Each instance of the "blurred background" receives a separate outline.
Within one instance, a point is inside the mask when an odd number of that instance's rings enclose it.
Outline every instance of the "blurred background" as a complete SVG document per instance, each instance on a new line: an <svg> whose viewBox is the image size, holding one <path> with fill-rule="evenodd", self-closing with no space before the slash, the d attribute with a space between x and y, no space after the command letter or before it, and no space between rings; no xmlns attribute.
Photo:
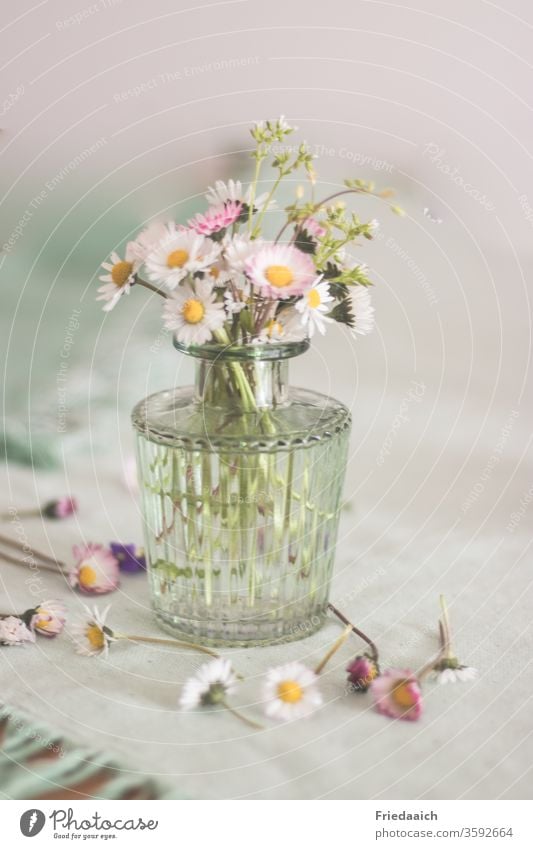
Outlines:
<svg viewBox="0 0 533 849"><path fill-rule="evenodd" d="M161 334L160 303L144 291L135 291L107 316L94 301L100 264L153 218L171 216L182 222L204 206L205 188L217 178L250 178L251 122L284 114L317 154L318 190L328 195L347 177L361 177L394 188L406 215L398 219L380 200L362 199L352 208L381 222L378 237L356 255L372 269L378 331L357 342L333 329L293 366L293 381L337 396L353 407L355 421L347 498L355 492L378 528L383 510L411 509L418 523L469 519L477 511L482 523L500 497L510 515L528 479L520 462L529 439L531 386L527 384L531 335L529 288L533 220L531 69L531 10L525 0L442 4L434 0L336 0L332 3L231 0L193 5L177 0L97 0L93 2L21 2L6 15L2 29L3 101L1 108L1 343L4 366L5 451L11 459L39 467L57 468L89 456L111 458L106 468L119 476L132 448L128 411L148 392L190 380L191 366ZM268 225L273 233L279 225L279 212L272 211ZM464 509L474 486L484 490ZM280 200L291 201L297 180ZM481 480L487 462L495 454L489 473Z"/></svg>

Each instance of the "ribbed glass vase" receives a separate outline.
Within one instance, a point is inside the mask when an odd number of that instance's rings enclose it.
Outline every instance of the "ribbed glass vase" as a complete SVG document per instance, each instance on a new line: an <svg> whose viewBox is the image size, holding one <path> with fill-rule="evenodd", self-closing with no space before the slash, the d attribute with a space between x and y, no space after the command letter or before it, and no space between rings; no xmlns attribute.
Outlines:
<svg viewBox="0 0 533 849"><path fill-rule="evenodd" d="M288 359L307 350L308 342L226 348L221 346L175 347L196 359L196 386L162 391L137 404L131 416L137 435L139 477L142 493L146 549L153 608L162 627L175 633L213 646L256 645L301 638L318 629L324 618L334 557L341 491L344 477L351 415L342 404L316 392L291 388L288 383Z"/></svg>

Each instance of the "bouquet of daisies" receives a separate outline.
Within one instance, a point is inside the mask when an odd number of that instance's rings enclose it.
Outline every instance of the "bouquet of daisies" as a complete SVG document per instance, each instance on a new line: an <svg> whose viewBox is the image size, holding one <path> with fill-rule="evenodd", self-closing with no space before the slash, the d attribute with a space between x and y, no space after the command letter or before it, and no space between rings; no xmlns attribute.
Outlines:
<svg viewBox="0 0 533 849"><path fill-rule="evenodd" d="M103 310L110 310L136 284L156 292L164 298L163 318L165 327L174 332L178 342L185 346L217 343L227 346L292 342L311 337L317 331L323 334L328 325L338 321L360 335L371 331L374 320L366 266L350 259L349 249L361 239L372 239L378 225L375 220L364 222L347 210L342 198L350 194L371 194L381 198L389 197L390 191L376 192L372 183L360 180L346 180L343 189L317 202L314 197L316 178L312 155L305 142L295 147L282 144L294 130L283 120L261 122L253 126L255 171L250 187L245 191L240 181L216 182L206 195L207 208L183 225L172 221L152 223L127 245L124 259L114 252L104 267L97 299L105 302ZM283 225L272 240L262 237L267 214L275 208L275 195L282 181L299 171L304 172L310 185L309 195L299 186L295 202L286 207ZM268 158L276 175L269 192L258 194L262 169Z"/></svg>

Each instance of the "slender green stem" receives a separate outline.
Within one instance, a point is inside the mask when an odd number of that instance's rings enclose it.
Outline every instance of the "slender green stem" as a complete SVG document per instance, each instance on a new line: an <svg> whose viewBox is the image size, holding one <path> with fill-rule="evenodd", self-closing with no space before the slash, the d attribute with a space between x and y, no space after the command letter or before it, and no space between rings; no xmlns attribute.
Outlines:
<svg viewBox="0 0 533 849"><path fill-rule="evenodd" d="M156 286L143 279L136 275L135 279L135 283L157 294L158 294L164 298L168 298L168 293Z"/></svg>
<svg viewBox="0 0 533 849"><path fill-rule="evenodd" d="M441 594L439 599L442 613L442 618L440 621L442 632L443 649L445 652L447 657L452 657L453 655L451 643L451 630L448 609L444 595Z"/></svg>
<svg viewBox="0 0 533 849"><path fill-rule="evenodd" d="M249 212L248 217L248 226L250 234L252 233L252 221L258 181L262 163L264 156L259 154L259 150L256 151L256 162L253 180L251 185L250 194Z"/></svg>
<svg viewBox="0 0 533 849"><path fill-rule="evenodd" d="M267 209L282 179L284 175L283 171L280 170L279 174L272 188L267 197L262 209L258 215L253 229L252 236L255 237L259 234L262 222Z"/></svg>

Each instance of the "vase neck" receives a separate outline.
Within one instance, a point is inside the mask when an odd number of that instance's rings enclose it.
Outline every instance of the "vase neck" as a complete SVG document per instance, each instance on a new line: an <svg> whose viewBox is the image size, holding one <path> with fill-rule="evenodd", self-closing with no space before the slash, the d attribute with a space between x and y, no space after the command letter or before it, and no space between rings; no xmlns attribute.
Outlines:
<svg viewBox="0 0 533 849"><path fill-rule="evenodd" d="M288 359L271 360L253 359L246 361L225 358L217 360L199 358L195 363L195 398L197 403L227 411L254 412L261 409L271 409L286 405L288 401Z"/></svg>

